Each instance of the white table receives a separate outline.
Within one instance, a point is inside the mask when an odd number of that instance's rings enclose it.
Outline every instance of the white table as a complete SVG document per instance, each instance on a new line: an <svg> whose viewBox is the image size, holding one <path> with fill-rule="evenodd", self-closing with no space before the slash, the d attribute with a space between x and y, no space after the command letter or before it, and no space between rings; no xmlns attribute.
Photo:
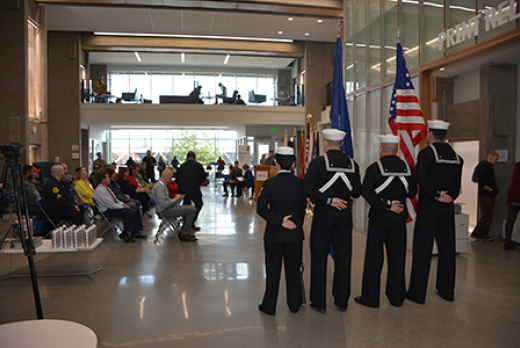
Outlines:
<svg viewBox="0 0 520 348"><path fill-rule="evenodd" d="M44 319L42 320L34 320L22 321L0 325L0 340L2 348L27 348L31 347L46 348L58 348L62 347L67 348L71 347L78 348L97 348L97 337L91 329L83 325L69 321L61 320Z"/></svg>
<svg viewBox="0 0 520 348"><path fill-rule="evenodd" d="M35 249L35 255L41 254L58 253L74 253L89 252L90 254L91 267L90 272L84 273L58 274L36 274L39 276L81 276L85 275L90 277L93 281L93 275L102 269L102 246L103 238L97 238L91 247L69 248L52 248L52 240L48 239L43 239L43 244ZM12 277L26 277L30 275L21 275L13 274L12 269L12 254L23 254L23 251L21 247L10 249L10 243L4 243L0 252L6 254L10 254L10 275L2 280ZM93 253L99 246L100 261L100 265L98 268L94 269Z"/></svg>

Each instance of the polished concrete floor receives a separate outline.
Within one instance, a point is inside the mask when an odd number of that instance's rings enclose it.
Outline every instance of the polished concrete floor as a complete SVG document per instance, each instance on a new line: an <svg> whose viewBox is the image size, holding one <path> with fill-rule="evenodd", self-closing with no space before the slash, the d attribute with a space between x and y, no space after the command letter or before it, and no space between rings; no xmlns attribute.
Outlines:
<svg viewBox="0 0 520 348"><path fill-rule="evenodd" d="M45 318L71 320L92 328L98 337L100 347L407 347L520 347L520 254L517 250L503 251L501 242L470 242L469 252L457 256L456 300L450 303L436 296L433 290L436 261L433 262L426 305L419 305L408 301L400 308L393 308L384 297L379 309L363 307L350 300L347 312L341 313L334 308L330 288L332 266L329 262L328 306L326 314L316 313L307 304L296 314L290 313L285 303L285 290L281 288L276 317L271 317L259 312L257 308L264 291L263 245L262 240L265 222L255 214L255 203L245 198L222 197L221 189L204 188L204 205L198 224L202 227L196 243L176 242L171 235L164 236L159 244L154 244L152 236L158 225L157 219L145 219L148 239L126 245L108 231L103 244L103 269L90 280L87 276L38 278ZM0 282L0 324L36 318L35 307L29 278L13 278ZM36 256L36 266L39 273L85 271L90 267L88 254L54 254ZM359 232L353 232L354 244L352 273L352 296L359 295L366 236ZM309 228L304 246L306 295L310 278ZM14 271L24 272L27 260L18 254L14 259ZM9 267L9 257L0 254L0 276L6 275ZM410 272L411 256L407 256L407 277ZM97 250L94 255L95 263L100 262Z"/></svg>

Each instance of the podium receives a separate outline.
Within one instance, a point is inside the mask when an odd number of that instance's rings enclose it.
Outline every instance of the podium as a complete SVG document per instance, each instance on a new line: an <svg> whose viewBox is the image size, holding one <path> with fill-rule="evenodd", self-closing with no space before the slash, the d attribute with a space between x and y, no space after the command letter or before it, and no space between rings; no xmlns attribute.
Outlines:
<svg viewBox="0 0 520 348"><path fill-rule="evenodd" d="M254 186L255 192L254 191L255 202L258 198L264 181L277 175L277 170L275 166L271 166L255 165L254 168Z"/></svg>

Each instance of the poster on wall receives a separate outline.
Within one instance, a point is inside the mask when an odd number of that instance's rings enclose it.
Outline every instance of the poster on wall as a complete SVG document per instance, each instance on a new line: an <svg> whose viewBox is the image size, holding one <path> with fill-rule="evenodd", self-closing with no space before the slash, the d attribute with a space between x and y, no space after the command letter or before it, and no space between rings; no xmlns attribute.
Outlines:
<svg viewBox="0 0 520 348"><path fill-rule="evenodd" d="M250 167L251 165L251 157L250 146L248 145L239 145L238 148L238 160L241 168L244 164L248 164Z"/></svg>

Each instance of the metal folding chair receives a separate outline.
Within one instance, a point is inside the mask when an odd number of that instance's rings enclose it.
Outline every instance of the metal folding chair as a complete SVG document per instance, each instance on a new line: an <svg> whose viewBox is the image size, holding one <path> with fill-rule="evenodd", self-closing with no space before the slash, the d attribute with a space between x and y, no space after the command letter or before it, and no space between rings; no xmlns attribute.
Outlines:
<svg viewBox="0 0 520 348"><path fill-rule="evenodd" d="M182 223L182 217L178 216L179 217L165 217L159 210L153 197L150 195L152 205L154 206L158 216L161 221L159 228L156 234L155 241L153 242L157 242L161 234L169 229L171 230L173 234L177 241L180 241L178 234L179 234L181 229Z"/></svg>
<svg viewBox="0 0 520 348"><path fill-rule="evenodd" d="M56 226L61 224L60 223L61 221L57 219L51 219L47 213L45 211L42 206L41 201L41 197L36 199L36 203L48 222L49 222L53 225L54 229L55 229L59 228Z"/></svg>
<svg viewBox="0 0 520 348"><path fill-rule="evenodd" d="M102 209L98 209L99 212L102 218L101 217L100 221L106 221L109 226L109 229L113 229L111 230L117 235L119 235L118 230L117 232L116 227L122 232L123 228L122 223L122 219L117 217L108 217L100 210ZM108 230L107 230L102 233L100 237L104 236ZM96 206L98 206L95 199L93 197L93 201ZM112 225L111 221L115 221Z"/></svg>

